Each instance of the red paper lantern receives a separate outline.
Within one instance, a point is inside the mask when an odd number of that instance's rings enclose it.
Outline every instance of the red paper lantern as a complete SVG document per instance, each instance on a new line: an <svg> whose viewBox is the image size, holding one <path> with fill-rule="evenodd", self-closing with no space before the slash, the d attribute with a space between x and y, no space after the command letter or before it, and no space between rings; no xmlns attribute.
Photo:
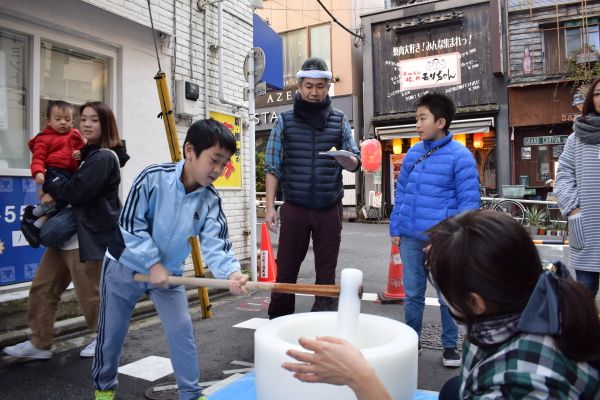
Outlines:
<svg viewBox="0 0 600 400"><path fill-rule="evenodd" d="M483 133L481 132L477 132L473 134L473 147L476 148L482 148L483 146Z"/></svg>
<svg viewBox="0 0 600 400"><path fill-rule="evenodd" d="M362 142L361 147L361 154L362 168L364 172L369 173L373 173L379 170L381 166L382 153L381 152L381 144L378 140L374 139L369 139Z"/></svg>

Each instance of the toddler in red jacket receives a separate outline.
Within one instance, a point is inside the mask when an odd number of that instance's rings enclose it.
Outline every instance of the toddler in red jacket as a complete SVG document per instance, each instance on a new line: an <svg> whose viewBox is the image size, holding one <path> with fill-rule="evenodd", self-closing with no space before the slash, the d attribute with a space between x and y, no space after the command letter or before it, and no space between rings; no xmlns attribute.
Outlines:
<svg viewBox="0 0 600 400"><path fill-rule="evenodd" d="M31 172L36 184L43 184L46 180L50 181L58 177L69 179L78 167L78 161L81 157L80 149L86 144L78 130L73 128L74 121L72 104L58 100L49 102L46 111L46 128L29 141L28 145L32 153ZM50 207L39 204L35 206L26 206L20 226L23 234L31 246L35 248L39 247L39 236L42 225L51 217L69 204L58 200L55 206Z"/></svg>

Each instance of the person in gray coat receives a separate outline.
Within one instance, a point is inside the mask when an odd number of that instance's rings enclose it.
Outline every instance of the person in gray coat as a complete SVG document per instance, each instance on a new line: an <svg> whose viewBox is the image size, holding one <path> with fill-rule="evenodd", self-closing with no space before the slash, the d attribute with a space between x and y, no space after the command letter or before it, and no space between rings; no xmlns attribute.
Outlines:
<svg viewBox="0 0 600 400"><path fill-rule="evenodd" d="M577 280L589 289L595 298L599 287L600 263L600 77L597 77L591 84L586 96L581 114L574 119L574 132L569 136L559 160L554 190L561 213L568 218L569 232L570 260L571 267L575 269Z"/></svg>

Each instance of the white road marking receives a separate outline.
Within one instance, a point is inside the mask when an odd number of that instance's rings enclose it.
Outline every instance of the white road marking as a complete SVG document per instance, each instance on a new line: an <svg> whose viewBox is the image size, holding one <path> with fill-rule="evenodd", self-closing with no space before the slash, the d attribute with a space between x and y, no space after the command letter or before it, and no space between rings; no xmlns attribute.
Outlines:
<svg viewBox="0 0 600 400"><path fill-rule="evenodd" d="M202 394L207 396L234 382L243 376L243 374L234 374L223 380L219 381L208 388L205 388L202 393ZM201 383L201 386L206 386L206 385Z"/></svg>
<svg viewBox="0 0 600 400"><path fill-rule="evenodd" d="M256 329L263 324L269 321L265 318L253 318L248 320L247 320L233 326L235 328Z"/></svg>
<svg viewBox="0 0 600 400"><path fill-rule="evenodd" d="M152 382L173 373L173 369L169 358L154 356L150 356L118 368L118 372L124 374Z"/></svg>
<svg viewBox="0 0 600 400"><path fill-rule="evenodd" d="M223 373L227 375L231 374L235 374L239 373L248 372L252 371L254 368L252 367L250 368L246 368L230 370L224 370Z"/></svg>

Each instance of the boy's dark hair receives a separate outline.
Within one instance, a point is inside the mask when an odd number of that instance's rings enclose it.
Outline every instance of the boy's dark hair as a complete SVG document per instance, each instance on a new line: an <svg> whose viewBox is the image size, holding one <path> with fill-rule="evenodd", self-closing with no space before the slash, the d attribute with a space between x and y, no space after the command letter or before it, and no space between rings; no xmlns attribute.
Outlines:
<svg viewBox="0 0 600 400"><path fill-rule="evenodd" d="M59 110L64 111L70 110L73 114L73 106L69 103L65 101L59 100L56 100L48 102L46 110L46 118L50 118L51 114L52 108L57 107Z"/></svg>
<svg viewBox="0 0 600 400"><path fill-rule="evenodd" d="M510 215L492 210L471 210L448 218L426 231L430 248L426 256L430 277L445 298L447 303L463 315L467 328L467 336L477 318L522 313L543 271L539 255L528 231ZM584 361L597 364L600 360L600 343L597 339L600 334L600 323L593 298L588 290L571 278L559 278L560 304L562 311L562 334L554 337L559 349L568 357L577 362ZM485 315L478 315L472 308L469 293L475 293L482 297L486 306Z"/></svg>
<svg viewBox="0 0 600 400"><path fill-rule="evenodd" d="M588 114L592 113L596 113L596 111L593 100L593 96L594 90L597 84L600 83L600 77L596 77L589 86L584 102L582 110L582 118L586 119L585 118Z"/></svg>
<svg viewBox="0 0 600 400"><path fill-rule="evenodd" d="M104 103L99 101L90 101L80 106L80 115L83 114L84 109L89 107L95 110L98 115L101 128L101 148L113 148L119 146L123 146L123 142L121 141L115 117L110 107Z"/></svg>
<svg viewBox="0 0 600 400"><path fill-rule="evenodd" d="M204 150L217 145L228 151L233 155L236 151L236 140L234 134L222 123L211 118L199 120L193 123L188 130L184 142L183 149L188 142L193 146L196 157Z"/></svg>
<svg viewBox="0 0 600 400"><path fill-rule="evenodd" d="M433 115L436 121L443 117L446 121L446 123L443 130L448 131L455 114L456 108L453 100L444 94L437 92L430 92L425 94L416 100L414 105L415 109L422 106L426 107Z"/></svg>

